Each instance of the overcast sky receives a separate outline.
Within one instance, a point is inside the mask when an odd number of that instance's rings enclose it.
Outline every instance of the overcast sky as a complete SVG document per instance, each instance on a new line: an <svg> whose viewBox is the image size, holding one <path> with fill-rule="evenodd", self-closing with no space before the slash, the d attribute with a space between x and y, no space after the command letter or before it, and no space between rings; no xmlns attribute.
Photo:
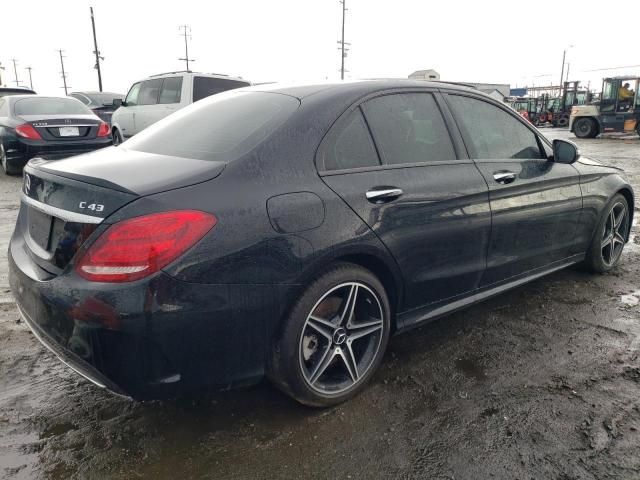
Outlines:
<svg viewBox="0 0 640 480"><path fill-rule="evenodd" d="M23 85L28 85L27 65L32 67L34 89L43 94L63 94L58 48L65 49L65 65L72 90L97 90L89 9L93 5L96 17L99 47L105 59L102 65L104 90L126 93L132 82L151 74L183 69L184 44L179 34L179 24L191 25L190 56L196 59L192 70L238 75L253 81L299 81L338 79L340 59L337 42L340 34L341 6L337 0L133 1L112 0L16 1L1 0L0 55L2 84L15 85L12 58L18 59L18 77ZM346 62L349 78L406 77L416 69L435 68L444 80L546 85L559 82L563 48L574 45L567 53L572 78L597 86L605 75L640 74L640 57L637 21L640 16L640 1L619 2L614 14L602 16L602 3L544 0L524 2L504 1L347 0L346 40L352 44ZM594 72L588 70L633 65L637 67Z"/></svg>

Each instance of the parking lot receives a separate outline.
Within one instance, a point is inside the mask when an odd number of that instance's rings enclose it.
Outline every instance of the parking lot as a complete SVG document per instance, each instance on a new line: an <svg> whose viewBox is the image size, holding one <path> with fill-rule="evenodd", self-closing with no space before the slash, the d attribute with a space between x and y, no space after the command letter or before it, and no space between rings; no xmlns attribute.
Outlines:
<svg viewBox="0 0 640 480"><path fill-rule="evenodd" d="M635 224L620 266L608 275L592 276L575 267L551 275L392 340L382 368L365 392L341 407L325 410L304 408L265 383L249 389L163 402L136 403L101 391L66 368L36 341L19 318L8 287L6 249L17 213L21 179L1 175L0 184L0 477L9 479L126 478L375 478L483 479L563 479L640 478L640 231ZM635 190L640 192L640 140L635 136L578 141L582 154L625 169ZM565 130L545 129L549 138L575 138Z"/></svg>

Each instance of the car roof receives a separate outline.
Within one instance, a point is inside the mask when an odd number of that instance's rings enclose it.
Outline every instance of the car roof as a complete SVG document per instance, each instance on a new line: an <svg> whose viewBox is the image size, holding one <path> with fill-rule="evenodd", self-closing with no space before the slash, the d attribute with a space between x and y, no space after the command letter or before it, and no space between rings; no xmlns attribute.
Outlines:
<svg viewBox="0 0 640 480"><path fill-rule="evenodd" d="M146 77L133 83L138 83L146 80L178 75L185 76L201 76L213 78L226 79L244 82L250 84L250 81L239 77L230 76L225 74L215 73L208 73L196 72L188 70L181 71L175 71L156 74Z"/></svg>
<svg viewBox="0 0 640 480"><path fill-rule="evenodd" d="M258 85L242 89L249 91L261 91L279 93L289 95L302 100L313 95L351 92L355 94L365 94L383 90L401 88L443 88L480 93L477 89L468 85L450 82L401 79L373 79L369 80L345 81L307 84L286 84L278 83Z"/></svg>
<svg viewBox="0 0 640 480"><path fill-rule="evenodd" d="M74 94L95 95L115 95L124 96L124 94L113 92L87 91L74 91L69 94Z"/></svg>
<svg viewBox="0 0 640 480"><path fill-rule="evenodd" d="M34 90L26 88L20 87L0 87L0 92L22 92L25 94L30 94L32 95L36 93Z"/></svg>

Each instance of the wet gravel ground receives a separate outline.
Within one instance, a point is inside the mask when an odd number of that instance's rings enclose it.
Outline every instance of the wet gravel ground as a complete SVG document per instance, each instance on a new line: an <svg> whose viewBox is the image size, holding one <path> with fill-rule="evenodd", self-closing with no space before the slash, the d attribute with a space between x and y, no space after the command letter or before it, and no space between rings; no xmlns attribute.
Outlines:
<svg viewBox="0 0 640 480"><path fill-rule="evenodd" d="M0 463L0 478L100 479L287 478L562 479L640 479L640 230L634 226L631 242L626 246L621 265L608 275L594 276L575 268L564 270L392 340L382 368L366 391L345 405L325 411L301 407L266 384L249 389L165 402L137 403L108 394L75 375L42 348L19 319L7 287L5 252L16 214L20 180L0 175ZM583 154L624 168L640 193L640 140L633 137L579 141ZM547 129L543 132L552 138L569 138L567 131Z"/></svg>

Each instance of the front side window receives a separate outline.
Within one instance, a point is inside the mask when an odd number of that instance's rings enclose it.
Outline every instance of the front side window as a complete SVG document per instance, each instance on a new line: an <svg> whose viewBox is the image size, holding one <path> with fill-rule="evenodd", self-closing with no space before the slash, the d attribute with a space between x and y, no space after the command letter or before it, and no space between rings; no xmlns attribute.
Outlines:
<svg viewBox="0 0 640 480"><path fill-rule="evenodd" d="M194 102L215 94L234 89L248 86L248 83L229 79L196 76L193 80L193 100Z"/></svg>
<svg viewBox="0 0 640 480"><path fill-rule="evenodd" d="M543 158L536 136L533 131L516 118L504 110L485 101L458 95L449 95L448 100L461 130L470 155L475 159L535 159Z"/></svg>
<svg viewBox="0 0 640 480"><path fill-rule="evenodd" d="M134 106L138 104L138 98L141 85L140 83L135 83L131 88L129 92L126 97L125 102L127 106Z"/></svg>
<svg viewBox="0 0 640 480"><path fill-rule="evenodd" d="M337 124L332 129L323 142L322 148L319 152L318 166L319 170L338 170L365 167L378 166L379 162L375 147L359 107Z"/></svg>
<svg viewBox="0 0 640 480"><path fill-rule="evenodd" d="M379 149L383 164L406 164L453 160L457 158L448 132L440 111L432 95L425 93L411 93L387 95L370 100L363 105L364 113Z"/></svg>
<svg viewBox="0 0 640 480"><path fill-rule="evenodd" d="M142 82L139 94L138 95L138 105L153 105L158 103L159 92L161 88L163 80L161 79L155 79Z"/></svg>
<svg viewBox="0 0 640 480"><path fill-rule="evenodd" d="M180 103L181 99L182 82L183 78L181 77L168 77L163 80L162 86L158 103L163 104L171 104Z"/></svg>

